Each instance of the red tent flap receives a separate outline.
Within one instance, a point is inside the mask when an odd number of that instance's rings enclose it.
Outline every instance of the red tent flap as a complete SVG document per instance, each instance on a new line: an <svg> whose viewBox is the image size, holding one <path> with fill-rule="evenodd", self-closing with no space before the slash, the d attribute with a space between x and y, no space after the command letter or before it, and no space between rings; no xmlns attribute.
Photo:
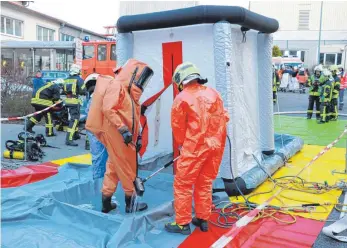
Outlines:
<svg viewBox="0 0 347 248"><path fill-rule="evenodd" d="M58 173L57 165L50 162L37 165L33 165L23 166L17 169L13 170L1 170L1 188L15 187L39 181L47 178Z"/></svg>

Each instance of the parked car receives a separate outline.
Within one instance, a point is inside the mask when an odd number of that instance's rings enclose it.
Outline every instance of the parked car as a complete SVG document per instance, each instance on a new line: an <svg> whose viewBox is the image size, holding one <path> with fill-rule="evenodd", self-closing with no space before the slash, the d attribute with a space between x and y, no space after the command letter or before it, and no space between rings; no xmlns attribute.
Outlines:
<svg viewBox="0 0 347 248"><path fill-rule="evenodd" d="M69 72L67 71L42 71L42 77L45 82L49 82L54 81L58 79L65 79L69 77Z"/></svg>

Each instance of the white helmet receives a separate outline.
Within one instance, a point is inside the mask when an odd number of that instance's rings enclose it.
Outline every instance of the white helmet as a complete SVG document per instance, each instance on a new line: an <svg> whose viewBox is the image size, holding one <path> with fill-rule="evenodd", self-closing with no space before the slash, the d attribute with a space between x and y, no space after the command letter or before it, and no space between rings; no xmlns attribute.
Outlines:
<svg viewBox="0 0 347 248"><path fill-rule="evenodd" d="M55 83L60 85L64 84L64 79L60 78L59 78L55 80Z"/></svg>
<svg viewBox="0 0 347 248"><path fill-rule="evenodd" d="M318 71L322 72L323 70L323 69L322 65L319 65L315 67L314 70L314 71Z"/></svg>
<svg viewBox="0 0 347 248"><path fill-rule="evenodd" d="M306 70L304 68L300 68L300 70L298 71L304 72Z"/></svg>
<svg viewBox="0 0 347 248"><path fill-rule="evenodd" d="M328 78L330 78L332 75L331 71L327 70L329 69L324 69L322 73L323 75L324 76Z"/></svg>
<svg viewBox="0 0 347 248"><path fill-rule="evenodd" d="M293 69L296 70L299 68L296 66L295 65Z"/></svg>
<svg viewBox="0 0 347 248"><path fill-rule="evenodd" d="M80 67L78 65L74 64L73 64L70 69L70 75L79 75L80 73Z"/></svg>

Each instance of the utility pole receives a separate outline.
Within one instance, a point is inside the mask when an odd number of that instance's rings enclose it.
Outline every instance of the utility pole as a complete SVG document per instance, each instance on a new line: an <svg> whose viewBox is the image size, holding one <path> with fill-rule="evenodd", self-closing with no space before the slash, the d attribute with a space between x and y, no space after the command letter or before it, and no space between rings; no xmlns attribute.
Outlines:
<svg viewBox="0 0 347 248"><path fill-rule="evenodd" d="M322 22L323 5L323 1L321 1L321 5L320 18L320 24L319 33L318 48L318 55L317 64L321 63L320 62L320 48L321 38Z"/></svg>

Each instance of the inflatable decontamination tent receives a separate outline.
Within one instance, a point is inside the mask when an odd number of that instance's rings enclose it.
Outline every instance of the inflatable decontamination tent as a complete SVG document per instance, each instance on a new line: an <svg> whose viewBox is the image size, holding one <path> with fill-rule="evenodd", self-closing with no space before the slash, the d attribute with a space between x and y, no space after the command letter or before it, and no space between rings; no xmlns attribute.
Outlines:
<svg viewBox="0 0 347 248"><path fill-rule="evenodd" d="M208 79L208 86L215 88L220 92L231 118L228 128L231 146L227 143L219 175L224 181L228 194L235 194L233 179L237 178L244 191L253 189L266 179L266 170L271 174L284 163L285 158L291 156L301 149L303 143L300 139L289 136L276 136L274 132L272 90L272 45L273 39L271 33L276 32L279 26L276 20L255 13L240 7L228 6L197 6L189 8L160 12L120 17L117 23L117 55L118 65L122 65L130 58L135 58L148 64L154 69L154 75L144 93L141 100L147 99L164 87L171 84L172 75L177 65L186 61L194 62L200 70L203 77ZM170 112L174 97L177 93L171 85L153 105L150 111L146 112L149 131L149 143L142 161L154 161L159 158L178 152L173 142L170 124Z"/></svg>

